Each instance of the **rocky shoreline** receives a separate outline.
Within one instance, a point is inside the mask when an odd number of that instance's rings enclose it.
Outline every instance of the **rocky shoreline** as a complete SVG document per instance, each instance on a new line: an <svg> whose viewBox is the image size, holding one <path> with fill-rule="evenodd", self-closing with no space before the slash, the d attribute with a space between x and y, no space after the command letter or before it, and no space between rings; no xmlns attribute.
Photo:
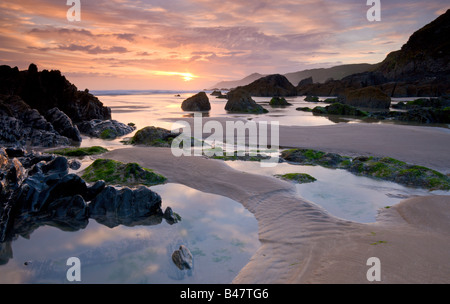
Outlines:
<svg viewBox="0 0 450 304"><path fill-rule="evenodd" d="M179 219L169 206L163 213L161 208L162 200L160 196L145 186L140 186L136 188L122 187L118 189L112 186L108 186L103 180L92 180L90 184L76 174L69 173L69 169L73 166L76 161L65 157L20 149L0 148L0 263L4 265L12 256L12 252L9 248L11 242L19 236L28 237L34 230L43 225L50 225L65 231L76 231L85 228L91 218L104 225L111 227L122 225L130 226L141 225L157 225L164 219L170 224L176 223ZM135 174L147 172L139 166L134 166L132 171L128 172L128 178L135 180ZM159 181L164 182L165 178Z"/></svg>
<svg viewBox="0 0 450 304"><path fill-rule="evenodd" d="M111 110L103 105L94 95L90 94L88 90L80 91L72 84L58 71L52 71L44 70L39 72L36 65L30 64L28 70L20 71L16 67L0 66L0 123L2 127L0 131L0 144L6 146L55 147L81 143L83 135L107 139L111 139L131 133L136 129L133 125L126 125L111 119Z"/></svg>

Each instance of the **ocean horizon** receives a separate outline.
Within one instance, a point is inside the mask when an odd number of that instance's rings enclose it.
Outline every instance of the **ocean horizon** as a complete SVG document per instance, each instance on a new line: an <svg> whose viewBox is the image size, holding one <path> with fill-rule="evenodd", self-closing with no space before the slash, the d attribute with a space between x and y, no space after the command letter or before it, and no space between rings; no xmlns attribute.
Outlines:
<svg viewBox="0 0 450 304"><path fill-rule="evenodd" d="M97 96L105 96L126 95L139 95L160 94L179 94L194 93L194 94L199 92L204 91L206 92L211 90L132 90L120 89L118 90L90 90L89 92L94 95Z"/></svg>

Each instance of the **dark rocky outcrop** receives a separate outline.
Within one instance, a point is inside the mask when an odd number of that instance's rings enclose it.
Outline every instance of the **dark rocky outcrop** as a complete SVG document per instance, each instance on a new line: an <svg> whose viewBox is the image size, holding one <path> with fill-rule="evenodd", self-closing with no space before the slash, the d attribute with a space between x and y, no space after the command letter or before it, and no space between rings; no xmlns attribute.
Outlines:
<svg viewBox="0 0 450 304"><path fill-rule="evenodd" d="M450 35L450 9L444 14L414 33L400 50L391 53L380 63L365 72L353 74L336 81L332 81L325 83L303 83L297 86L298 95L339 96L349 89L359 89L375 85L390 97L438 97L443 95L450 94L450 43L448 39Z"/></svg>
<svg viewBox="0 0 450 304"><path fill-rule="evenodd" d="M344 104L356 107L371 108L376 108L389 109L391 102L391 98L384 93L380 89L376 87L370 86L371 87L360 88L362 89L350 90L346 91L339 101Z"/></svg>
<svg viewBox="0 0 450 304"><path fill-rule="evenodd" d="M69 168L70 162L64 157L33 152L20 151L20 149L9 149L10 155L17 155L17 158L11 158L5 149L0 148L0 264L5 264L13 256L9 244L19 235L28 238L33 231L43 225L50 225L66 231L74 231L85 228L88 224L90 218L94 218L100 223L113 227L121 224L130 226L137 225L152 225L159 224L165 217L170 225L176 223L179 218L171 209L163 213L161 209L161 198L158 194L143 186L136 189L124 187L120 190L106 185L105 181L98 181L91 185L87 184L81 177L75 174L69 174Z"/></svg>
<svg viewBox="0 0 450 304"><path fill-rule="evenodd" d="M277 97L296 96L297 92L296 88L291 84L285 76L277 74L269 75L261 78L245 86L239 87L234 90L242 89L248 92L251 96L262 97Z"/></svg>
<svg viewBox="0 0 450 304"><path fill-rule="evenodd" d="M93 120L82 122L77 124L78 128L82 134L92 137L106 139L114 139L125 135L133 132L136 128L135 126L122 123L115 120L105 120L93 119Z"/></svg>
<svg viewBox="0 0 450 304"><path fill-rule="evenodd" d="M106 187L90 202L89 207L90 217L95 219L98 222L111 228L120 225L133 226L140 222L139 220L145 220L149 217L156 215L162 217L163 213L161 209L161 198L158 194L143 186L142 186L135 190L131 190L130 188L125 188L118 190L113 187Z"/></svg>
<svg viewBox="0 0 450 304"><path fill-rule="evenodd" d="M71 120L66 114L55 107L46 113L45 118L52 124L54 128L59 134L77 142L81 142L82 140L80 132L77 127L73 124Z"/></svg>
<svg viewBox="0 0 450 304"><path fill-rule="evenodd" d="M211 110L211 106L209 100L209 99L205 92L199 92L198 94L194 95L183 101L181 107L183 111L207 111Z"/></svg>
<svg viewBox="0 0 450 304"><path fill-rule="evenodd" d="M13 144L49 147L67 145L72 142L81 142L82 139L78 128L73 124L93 119L105 120L111 118L111 110L105 106L94 96L87 91L80 91L72 84L58 71L45 71L39 72L36 65L30 63L29 70L19 71L16 67L0 66L0 122L3 127L0 134L0 143L8 145Z"/></svg>
<svg viewBox="0 0 450 304"><path fill-rule="evenodd" d="M7 145L18 145L25 146L25 145L49 147L66 145L70 144L70 140L56 131L52 124L45 119L36 109L33 109L28 105L18 96L12 96L0 95L0 126L0 143ZM73 129L74 133L76 135L76 129Z"/></svg>
<svg viewBox="0 0 450 304"><path fill-rule="evenodd" d="M264 113L269 112L261 106L256 103L252 98L249 92L242 88L238 88L227 93L228 101L224 109L230 112L255 113Z"/></svg>
<svg viewBox="0 0 450 304"><path fill-rule="evenodd" d="M0 94L21 96L19 97L33 109L37 109L43 115L55 107L65 113L74 123L94 119L111 119L111 113L110 109L106 107L94 96L87 91L80 91L63 76L60 71L54 70L50 71L46 70L39 72L35 64L30 64L29 69L24 71L19 71L16 67L12 68L8 66L0 66Z"/></svg>

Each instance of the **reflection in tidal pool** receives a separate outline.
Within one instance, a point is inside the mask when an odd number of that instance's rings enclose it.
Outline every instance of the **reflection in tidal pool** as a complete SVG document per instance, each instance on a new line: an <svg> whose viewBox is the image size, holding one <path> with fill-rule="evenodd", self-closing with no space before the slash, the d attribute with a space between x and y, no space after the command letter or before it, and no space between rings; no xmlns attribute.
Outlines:
<svg viewBox="0 0 450 304"><path fill-rule="evenodd" d="M43 226L32 233L29 239L20 237L10 244L14 258L4 265L0 266L0 283L67 283L66 274L69 268L66 264L68 257L78 257L81 262L81 283L230 283L240 270L249 260L259 246L256 218L239 203L225 197L205 193L177 184L165 184L150 188L161 195L163 209L169 205L183 220L170 226L165 220L160 225L127 227L119 226L111 229L98 223L91 219L86 229L75 232L65 232L51 226ZM194 258L193 270L181 271L172 262L171 255L181 244L189 248ZM0 253L8 251L7 244L3 244Z"/></svg>
<svg viewBox="0 0 450 304"><path fill-rule="evenodd" d="M388 206L392 206L409 197L415 196L438 195L448 195L449 191L432 191L407 187L392 182L384 181L362 176L357 176L343 169L330 169L318 166L313 166L295 165L287 163L281 163L274 167L270 168L262 168L258 162L234 161L226 161L227 165L237 170L257 174L262 174L271 176L279 174L296 173L306 173L317 179L315 182L295 185L298 196L308 200L322 207L331 214L340 218L357 222L366 223L375 222L379 210Z"/></svg>

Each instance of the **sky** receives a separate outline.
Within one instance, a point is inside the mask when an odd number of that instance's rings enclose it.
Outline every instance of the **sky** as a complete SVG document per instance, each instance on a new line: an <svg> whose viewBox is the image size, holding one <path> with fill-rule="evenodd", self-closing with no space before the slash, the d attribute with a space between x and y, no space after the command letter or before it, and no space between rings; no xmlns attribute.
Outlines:
<svg viewBox="0 0 450 304"><path fill-rule="evenodd" d="M0 65L17 66L20 70L27 69L30 63L35 63L39 69L58 70L80 89L101 90L199 90L210 87L220 81L241 79L254 72L263 74L288 73L314 68L323 68L352 63L376 63L382 61L389 52L400 49L412 33L435 19L450 8L448 0L417 1L413 0L379 0L381 5L381 22L368 22L367 11L371 8L365 0L144 0L79 0L81 21L68 21L67 13L74 5L67 5L67 0L1 0L0 5Z"/></svg>

